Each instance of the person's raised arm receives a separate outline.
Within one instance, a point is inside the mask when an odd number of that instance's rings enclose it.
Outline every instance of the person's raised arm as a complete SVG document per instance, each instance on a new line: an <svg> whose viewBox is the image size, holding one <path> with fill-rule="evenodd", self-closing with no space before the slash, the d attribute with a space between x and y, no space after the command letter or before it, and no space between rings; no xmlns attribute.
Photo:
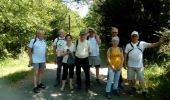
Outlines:
<svg viewBox="0 0 170 100"><path fill-rule="evenodd" d="M146 47L148 48L153 48L159 46L165 42L166 38L165 37L161 37L158 42L154 43L151 43L151 44Z"/></svg>

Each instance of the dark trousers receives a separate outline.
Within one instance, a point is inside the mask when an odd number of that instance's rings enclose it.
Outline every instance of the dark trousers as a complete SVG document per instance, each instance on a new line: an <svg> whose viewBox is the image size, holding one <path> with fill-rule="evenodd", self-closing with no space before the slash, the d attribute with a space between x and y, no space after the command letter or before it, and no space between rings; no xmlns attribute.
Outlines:
<svg viewBox="0 0 170 100"><path fill-rule="evenodd" d="M56 80L57 84L60 84L61 71L62 67L62 61L63 57L57 57L57 67L58 65L56 75Z"/></svg>
<svg viewBox="0 0 170 100"><path fill-rule="evenodd" d="M89 88L90 84L90 70L88 58L89 57L85 58L78 58L76 57L75 61L76 67L76 71L77 81L77 85L80 86L81 86L81 69L82 67L85 74L86 79L85 82L86 86L88 86Z"/></svg>
<svg viewBox="0 0 170 100"><path fill-rule="evenodd" d="M74 72L74 65L68 65L67 63L63 63L63 71L62 80L66 80L67 78L68 72L69 74L69 78L73 78Z"/></svg>

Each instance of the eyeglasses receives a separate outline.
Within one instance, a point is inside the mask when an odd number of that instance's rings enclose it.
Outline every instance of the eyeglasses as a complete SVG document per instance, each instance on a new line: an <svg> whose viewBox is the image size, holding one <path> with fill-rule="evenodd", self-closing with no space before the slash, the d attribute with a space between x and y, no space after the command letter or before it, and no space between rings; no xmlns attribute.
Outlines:
<svg viewBox="0 0 170 100"><path fill-rule="evenodd" d="M111 32L114 33L119 33L117 32Z"/></svg>

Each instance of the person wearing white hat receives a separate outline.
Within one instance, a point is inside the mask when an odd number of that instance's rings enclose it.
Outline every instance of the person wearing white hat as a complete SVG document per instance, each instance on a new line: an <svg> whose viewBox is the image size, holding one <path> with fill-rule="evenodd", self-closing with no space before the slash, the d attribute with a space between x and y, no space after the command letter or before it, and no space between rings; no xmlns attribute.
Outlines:
<svg viewBox="0 0 170 100"><path fill-rule="evenodd" d="M90 45L92 53L91 51L91 54L89 56L89 65L90 67L95 66L96 72L96 82L99 83L100 83L99 79L99 75L100 61L99 51L99 47L101 43L101 39L100 38L98 34L97 36L97 33L94 28L90 28L89 27L88 32L89 36L88 34L87 39Z"/></svg>
<svg viewBox="0 0 170 100"><path fill-rule="evenodd" d="M61 80L60 79L61 75L62 61L63 58L61 54L62 54L62 50L63 51L66 44L65 37L65 31L62 29L61 29L57 32L59 32L59 37L56 38L53 43L53 54L54 58L53 56L54 60L54 63L57 64L56 80L56 82L55 87L59 85Z"/></svg>
<svg viewBox="0 0 170 100"><path fill-rule="evenodd" d="M131 34L131 42L126 45L125 49L124 60L125 68L127 68L127 73L128 71L127 79L129 80L131 88L130 93L133 94L136 92L136 88L135 85L136 81L135 76L137 76L137 80L138 79L142 89L142 95L145 96L146 96L146 92L147 93L145 89L144 76L144 72L143 57L143 53L145 48L151 48L161 45L165 40L163 38L159 38L161 39L157 42L155 43L148 43L143 41L139 41L139 33L137 31L133 31Z"/></svg>

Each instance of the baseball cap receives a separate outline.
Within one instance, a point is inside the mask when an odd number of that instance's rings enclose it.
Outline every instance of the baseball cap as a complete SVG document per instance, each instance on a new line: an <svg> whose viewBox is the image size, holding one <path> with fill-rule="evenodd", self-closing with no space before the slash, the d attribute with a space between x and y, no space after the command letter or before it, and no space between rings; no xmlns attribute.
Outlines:
<svg viewBox="0 0 170 100"><path fill-rule="evenodd" d="M83 31L82 30L79 34L81 35L85 35L86 33Z"/></svg>
<svg viewBox="0 0 170 100"><path fill-rule="evenodd" d="M134 35L140 36L139 35L137 31L134 31L131 33L131 36Z"/></svg>

